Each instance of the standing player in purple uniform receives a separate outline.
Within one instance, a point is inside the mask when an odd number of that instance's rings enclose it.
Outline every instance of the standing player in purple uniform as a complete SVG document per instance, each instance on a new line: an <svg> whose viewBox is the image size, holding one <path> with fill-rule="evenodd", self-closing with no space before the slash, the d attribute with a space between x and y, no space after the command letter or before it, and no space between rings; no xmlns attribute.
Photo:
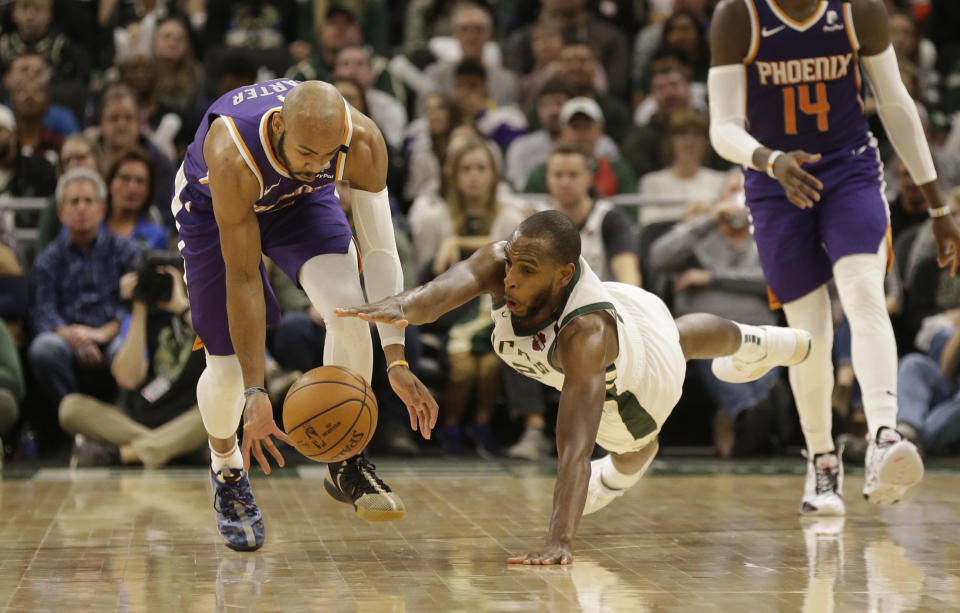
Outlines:
<svg viewBox="0 0 960 613"><path fill-rule="evenodd" d="M210 105L177 175L172 208L178 227L194 327L207 352L207 366L197 386L197 399L212 451L211 471L218 527L229 548L254 551L264 543L264 523L252 495L247 474L251 451L267 474L271 473L264 447L282 467L283 461L270 436L289 440L274 422L272 406L264 389L265 325L278 322L281 310L264 274L263 253L305 290L311 302L324 316L327 329L323 363L349 367L369 380L373 369L370 330L364 322L333 317L333 306L364 300L358 270L362 253L367 294L374 301L402 290L402 273L396 248L386 187L387 150L380 132L370 119L349 106L332 85L315 81L305 83L280 78L229 92ZM372 521L399 519L406 512L402 502L378 476L362 454L330 466L324 489L337 500L352 504L361 518ZM405 367L403 333L386 324L378 328L388 363L390 382L426 438L437 417L437 406L423 384ZM342 179L350 182L359 254L333 183ZM242 414L244 418L243 450L238 449L236 431Z"/></svg>
<svg viewBox="0 0 960 613"><path fill-rule="evenodd" d="M923 476L923 463L915 447L897 433L897 355L893 331L885 307L883 279L888 263L888 206L883 196L882 165L863 111L860 65L865 69L877 99L879 115L896 150L922 190L930 208L940 264L957 272L960 233L943 205L936 181L936 173L914 103L901 82L882 0L723 0L716 9L711 30L712 65L708 81L711 110L711 142L723 157L746 166L746 193L761 261L772 295L782 304L789 326L811 331L814 349L806 363L791 367L789 373L807 445L808 467L801 514L842 515L845 511L841 494L842 464L831 437L832 344L833 336L827 283L833 276L852 331L853 368L861 385L870 438L863 495L872 503L894 503ZM741 381L740 366L733 358L715 362L714 373L726 380Z"/></svg>

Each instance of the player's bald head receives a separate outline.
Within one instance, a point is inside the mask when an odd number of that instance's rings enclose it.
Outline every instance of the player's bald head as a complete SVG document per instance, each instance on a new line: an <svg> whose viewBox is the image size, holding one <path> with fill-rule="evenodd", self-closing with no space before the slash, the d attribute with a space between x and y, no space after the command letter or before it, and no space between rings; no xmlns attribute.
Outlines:
<svg viewBox="0 0 960 613"><path fill-rule="evenodd" d="M306 81L294 87L284 100L282 114L287 129L301 131L306 135L326 140L325 136L340 138L345 122L345 109L340 92L331 84L319 81Z"/></svg>
<svg viewBox="0 0 960 613"><path fill-rule="evenodd" d="M281 112L276 114L271 121L276 153L292 177L304 182L311 182L320 173L328 169L332 158L339 149L345 134L347 108L339 91L331 84L318 81L307 81L296 86L285 97Z"/></svg>

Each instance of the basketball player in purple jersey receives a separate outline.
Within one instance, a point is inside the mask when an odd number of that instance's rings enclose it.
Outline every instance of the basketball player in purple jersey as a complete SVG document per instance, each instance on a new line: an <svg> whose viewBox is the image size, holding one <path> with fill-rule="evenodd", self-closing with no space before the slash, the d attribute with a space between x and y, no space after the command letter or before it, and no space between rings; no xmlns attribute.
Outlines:
<svg viewBox="0 0 960 613"><path fill-rule="evenodd" d="M205 348L208 362L197 386L198 405L209 437L212 456L211 470L218 527L230 548L255 551L264 541L264 526L247 478L251 451L267 475L271 472L264 448L283 466L283 459L270 436L289 441L274 422L273 409L264 388L265 327L279 320L280 308L265 276L262 253L305 290L312 304L323 314L327 329L323 363L347 366L369 380L373 371L371 338L367 323L333 317L333 306L364 301L358 272L362 254L366 292L372 301L402 290L402 272L397 254L386 187L387 152L382 135L371 120L348 105L335 88L325 82L278 79L228 92L209 107L176 177L172 209L177 222L194 327ZM375 473L363 454L330 465L324 489L338 501L353 504L359 516L372 522L398 519L406 513L402 502ZM422 383L410 372L404 359L403 333L385 324L379 330L389 369L389 381L426 438L436 419L438 407ZM359 252L334 187L335 180L349 180ZM236 431L242 414L244 418L243 449L238 449Z"/></svg>
<svg viewBox="0 0 960 613"><path fill-rule="evenodd" d="M914 103L903 86L887 26L883 0L722 0L715 12L710 35L712 63L708 79L712 144L723 157L746 166L745 188L762 266L773 296L783 307L789 326L812 332L813 350L807 362L790 368L789 374L807 445L808 470L800 513L816 515L844 515L842 462L831 438L832 345L833 335L827 283L833 276L852 331L853 367L861 387L869 431L864 497L872 503L894 503L923 476L923 464L916 448L895 430L897 411L897 351L884 297L883 280L889 261L888 208L883 195L882 164L863 112L861 64L875 93L879 114L892 143L929 203L940 264L957 273L960 233L942 202L931 157ZM738 382L742 365L730 358L714 362L714 373L722 379Z"/></svg>

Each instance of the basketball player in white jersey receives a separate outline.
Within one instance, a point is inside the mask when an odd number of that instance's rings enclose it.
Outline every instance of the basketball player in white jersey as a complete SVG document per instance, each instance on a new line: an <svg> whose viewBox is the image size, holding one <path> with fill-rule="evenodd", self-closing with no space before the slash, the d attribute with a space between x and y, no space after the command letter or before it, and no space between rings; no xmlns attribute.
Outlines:
<svg viewBox="0 0 960 613"><path fill-rule="evenodd" d="M606 506L639 480L657 452L657 434L681 395L687 360L725 356L738 379L757 379L774 366L801 363L810 352L810 333L794 329L743 325L710 314L691 314L674 320L661 299L635 286L600 281L581 255L580 235L576 226L563 212L545 210L526 219L507 241L490 244L427 284L371 304L335 310L337 314L402 327L430 322L476 296L489 293L494 300L492 345L500 357L518 372L561 390L557 427L559 466L550 525L544 548L509 560L510 564L570 564L572 544L581 516ZM610 452L609 456L589 462L595 442ZM423 416L419 428L429 428ZM411 428L418 427L412 414Z"/></svg>

